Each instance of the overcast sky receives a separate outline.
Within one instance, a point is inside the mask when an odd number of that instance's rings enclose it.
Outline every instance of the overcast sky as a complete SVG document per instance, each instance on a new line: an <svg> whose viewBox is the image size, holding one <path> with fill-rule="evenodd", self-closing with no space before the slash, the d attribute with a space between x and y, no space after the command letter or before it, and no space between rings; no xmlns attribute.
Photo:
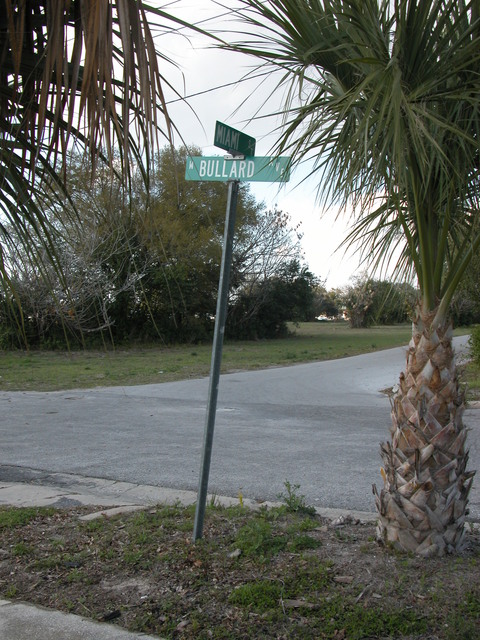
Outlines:
<svg viewBox="0 0 480 640"><path fill-rule="evenodd" d="M169 70L168 77L178 91L187 97L193 111L180 101L170 101L169 111L185 142L200 147L204 155L224 155L222 151L213 146L215 122L219 120L257 139L255 156L267 156L275 142L275 121L255 117L257 110L271 95L276 84L275 78L238 82L252 67L255 62L246 57L212 48L211 43L204 38L190 34L188 39L180 36L162 36L157 39L158 46L180 66L182 73ZM332 209L323 212L316 202L317 185L313 179L300 184L307 173L307 168L298 168L292 172L291 181L280 189L278 184L251 183L252 193L269 208L277 207L291 215L293 226L301 222L300 230L303 234L302 245L307 264L314 273L326 282L328 288L343 286L358 269L358 258L351 252L345 257L344 250L333 253L347 233L345 220L336 220L337 212ZM222 11L213 0L178 0L167 5L159 0L149 0L187 21L204 22L205 29L233 29L237 26L230 19L226 21L218 18ZM271 99L268 105L272 110L280 106L280 95L275 100ZM178 147L183 141L179 138L174 141ZM233 7L234 1L230 0L228 6Z"/></svg>

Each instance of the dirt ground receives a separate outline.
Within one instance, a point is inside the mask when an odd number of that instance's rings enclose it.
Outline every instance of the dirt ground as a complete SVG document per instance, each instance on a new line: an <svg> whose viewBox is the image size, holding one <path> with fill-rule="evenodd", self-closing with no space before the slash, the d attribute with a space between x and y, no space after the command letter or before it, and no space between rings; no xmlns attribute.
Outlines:
<svg viewBox="0 0 480 640"><path fill-rule="evenodd" d="M85 507L65 510L0 510L0 593L5 597L35 603L169 638L331 638L338 639L391 638L442 640L480 639L480 531L468 526L466 551L460 556L431 559L400 555L377 545L374 525L351 520L329 521L308 514L291 514L282 509L253 514L241 508L210 508L207 512L204 539L194 544L191 540L193 510L161 506L132 514L88 520L80 519L94 509Z"/></svg>

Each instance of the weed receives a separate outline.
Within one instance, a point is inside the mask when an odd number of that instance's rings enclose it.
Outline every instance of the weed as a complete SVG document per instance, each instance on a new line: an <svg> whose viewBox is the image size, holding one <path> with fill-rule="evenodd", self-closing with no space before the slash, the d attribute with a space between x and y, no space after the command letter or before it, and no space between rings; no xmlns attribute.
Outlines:
<svg viewBox="0 0 480 640"><path fill-rule="evenodd" d="M308 517L295 522L288 527L287 531L290 533L295 533L299 531L302 532L306 532L315 530L318 526L318 521Z"/></svg>
<svg viewBox="0 0 480 640"><path fill-rule="evenodd" d="M459 608L459 612L465 615L467 615L480 621L480 592L474 593L475 592L470 592L466 594L464 601L460 604Z"/></svg>
<svg viewBox="0 0 480 640"><path fill-rule="evenodd" d="M48 570L56 568L62 564L62 561L60 557L55 555L49 555L38 559L35 561L33 565L35 569L40 570L44 570L42 569Z"/></svg>
<svg viewBox="0 0 480 640"><path fill-rule="evenodd" d="M17 593L17 587L14 585L10 585L6 588L5 592L5 596L7 599L11 599L16 597Z"/></svg>
<svg viewBox="0 0 480 640"><path fill-rule="evenodd" d="M356 536L351 534L347 533L340 528L337 529L336 528L334 534L337 539L344 542L352 542L356 540Z"/></svg>
<svg viewBox="0 0 480 640"><path fill-rule="evenodd" d="M100 518L95 518L94 520L86 521L83 525L88 532L99 532L105 530L108 522L106 519Z"/></svg>
<svg viewBox="0 0 480 640"><path fill-rule="evenodd" d="M210 496L209 503L210 508L216 508L218 505L219 507L218 497L215 493Z"/></svg>
<svg viewBox="0 0 480 640"><path fill-rule="evenodd" d="M346 607L342 599L337 604L343 610L342 617L342 627L346 632L346 637L352 640L359 640L366 637L396 637L407 636L413 634L425 633L428 629L428 622L420 618L413 613L406 610L394 611L386 611L373 608L366 609L358 605L351 606L351 608Z"/></svg>
<svg viewBox="0 0 480 640"><path fill-rule="evenodd" d="M229 601L232 604L249 608L258 613L263 613L271 609L279 607L279 602L282 592L282 587L277 583L270 580L261 580L242 585L238 587L230 594Z"/></svg>
<svg viewBox="0 0 480 640"><path fill-rule="evenodd" d="M66 581L69 583L82 582L86 579L86 576L84 572L76 568L73 568L66 577Z"/></svg>
<svg viewBox="0 0 480 640"><path fill-rule="evenodd" d="M325 590L330 584L332 580L332 563L329 561L320 562L320 563L311 560L308 564L297 571L290 576L289 585L287 593L287 597L311 596Z"/></svg>
<svg viewBox="0 0 480 640"><path fill-rule="evenodd" d="M322 545L321 541L305 534L303 535L298 535L289 540L287 547L288 550L295 553L300 551L317 548Z"/></svg>
<svg viewBox="0 0 480 640"><path fill-rule="evenodd" d="M316 514L315 508L306 504L305 496L297 493L301 485L292 485L287 479L284 484L287 493L282 493L278 495L278 498L282 500L285 504L289 513L300 513L311 516Z"/></svg>
<svg viewBox="0 0 480 640"><path fill-rule="evenodd" d="M22 541L15 544L12 551L13 555L18 556L24 556L31 555L33 552L33 548L29 545Z"/></svg>
<svg viewBox="0 0 480 640"><path fill-rule="evenodd" d="M286 548L288 540L287 536L278 535L274 535L272 525L262 519L254 519L239 529L235 542L235 547L240 549L245 556L252 557L257 557L262 560L273 555Z"/></svg>
<svg viewBox="0 0 480 640"><path fill-rule="evenodd" d="M143 557L143 552L140 550L126 550L123 555L123 559L126 564L136 565L139 564Z"/></svg>

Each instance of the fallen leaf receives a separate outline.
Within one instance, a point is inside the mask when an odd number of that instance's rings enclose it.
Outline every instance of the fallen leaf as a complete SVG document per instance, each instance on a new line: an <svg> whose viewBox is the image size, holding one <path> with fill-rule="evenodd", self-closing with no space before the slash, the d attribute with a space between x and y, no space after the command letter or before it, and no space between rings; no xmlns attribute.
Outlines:
<svg viewBox="0 0 480 640"><path fill-rule="evenodd" d="M176 630L177 631L181 631L189 624L189 620L184 620L177 625Z"/></svg>
<svg viewBox="0 0 480 640"><path fill-rule="evenodd" d="M285 608L305 608L312 609L317 608L318 605L311 603L301 599L287 599L282 601Z"/></svg>

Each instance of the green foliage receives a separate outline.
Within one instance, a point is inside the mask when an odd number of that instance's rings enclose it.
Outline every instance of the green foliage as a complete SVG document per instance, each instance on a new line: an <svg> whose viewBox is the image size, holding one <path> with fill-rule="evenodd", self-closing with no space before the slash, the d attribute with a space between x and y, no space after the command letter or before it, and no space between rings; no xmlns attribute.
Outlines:
<svg viewBox="0 0 480 640"><path fill-rule="evenodd" d="M467 593L448 623L448 629L446 635L447 640L453 640L460 637L464 640L477 640L480 626L480 593L477 589Z"/></svg>
<svg viewBox="0 0 480 640"><path fill-rule="evenodd" d="M299 534L291 539L288 544L288 550L293 553L297 553L301 551L305 551L310 549L314 549L321 546L321 542L318 540L308 535L304 534Z"/></svg>
<svg viewBox="0 0 480 640"><path fill-rule="evenodd" d="M314 300L313 305L315 318L321 317L330 319L334 319L339 317L341 313L340 302L336 291L334 290L327 291L325 287L322 283L318 283L314 289Z"/></svg>
<svg viewBox="0 0 480 640"><path fill-rule="evenodd" d="M165 136L170 141L173 125L165 108L159 109L158 104L165 105L163 67L175 68L175 64L156 47L152 34L158 24L159 11L130 1L128 9L124 3L104 1L69 3L70 11L62 3L31 0L20 2L1 1L0 5L2 61L0 115L0 213L2 220L0 227L0 284L17 305L20 301L15 292L16 279L6 256L19 250L28 257L29 265L48 282L52 268L62 280L66 275L62 252L56 242L66 216L64 206L69 200L69 175L64 170L70 150L74 147L87 157L90 175L100 163L121 174L123 188L126 194L132 176L131 167L136 166L144 184L148 184L148 171L157 142ZM176 31L180 23L184 30L188 25L163 10L161 14L162 31ZM70 209L72 223L82 223L82 217L77 211ZM92 19L93 5L98 16L103 15L105 19ZM87 62L79 52L88 50Z"/></svg>
<svg viewBox="0 0 480 640"><path fill-rule="evenodd" d="M359 640L370 637L399 637L408 636L413 634L417 635L427 632L429 627L428 622L416 614L407 610L395 611L386 611L379 609L370 608L366 610L361 605L352 605L351 607L344 609L340 620L342 628L346 630L346 637L353 640ZM337 601L336 606L344 606Z"/></svg>
<svg viewBox="0 0 480 640"><path fill-rule="evenodd" d="M480 255L476 254L473 258L469 268L464 275L453 298L451 308L452 319L455 326L469 326L476 323L480 323Z"/></svg>
<svg viewBox="0 0 480 640"><path fill-rule="evenodd" d="M298 493L300 486L299 484L292 485L287 479L284 483L285 488L285 492L279 494L278 498L282 500L285 504L288 512L293 513L297 513L312 516L316 514L315 508L306 504L305 496Z"/></svg>
<svg viewBox="0 0 480 640"><path fill-rule="evenodd" d="M5 592L5 597L8 599L12 599L16 597L18 589L15 585L10 585L6 587Z"/></svg>
<svg viewBox="0 0 480 640"><path fill-rule="evenodd" d="M22 541L16 543L13 548L12 551L13 555L18 556L27 556L31 554L33 550L31 546Z"/></svg>
<svg viewBox="0 0 480 640"><path fill-rule="evenodd" d="M376 280L364 275L352 278L352 283L338 294L352 328L365 328L374 324L385 325L407 322L412 316L416 301L416 292L411 285L404 283L397 283Z"/></svg>
<svg viewBox="0 0 480 640"><path fill-rule="evenodd" d="M314 157L311 173L317 180L319 195L327 206L334 202L355 212L351 231L345 243L356 246L367 263L379 269L392 264L400 278L410 280L412 273L416 274L423 313L434 311L433 324L440 324L447 316L454 293L480 246L478 159L478 132L480 128L480 45L479 14L476 3L438 0L396 1L383 0L311 2L307 0L244 0L240 15L249 27L240 27L238 40L230 48L256 58L261 74L278 72L278 89L286 100L281 111L285 120L274 152L291 155L293 167ZM361 308L370 302L368 290L360 304Z"/></svg>
<svg viewBox="0 0 480 640"><path fill-rule="evenodd" d="M249 557L253 557L261 561L266 558L271 556L286 548L288 540L284 535L274 534L274 530L271 523L263 519L255 518L239 529L235 541L235 546L241 550L243 554Z"/></svg>
<svg viewBox="0 0 480 640"><path fill-rule="evenodd" d="M480 369L480 324L472 328L471 333L469 340L470 347L470 351L475 364Z"/></svg>
<svg viewBox="0 0 480 640"><path fill-rule="evenodd" d="M276 274L261 281L255 286L248 290L239 290L230 306L227 322L227 334L228 338L245 339L263 339L285 337L288 333L287 321L297 322L313 320L315 315L314 304L314 294L316 279L306 266L302 266L299 260L295 259L287 263L281 263Z"/></svg>
<svg viewBox="0 0 480 640"><path fill-rule="evenodd" d="M313 609L314 614L310 619L310 625L321 624L322 637L329 638L337 637L338 630L342 629L343 637L356 640L368 637L401 637L427 632L429 622L408 611L388 611L372 608L366 609L362 606L348 602L341 596L323 597L317 592L326 588L329 580L325 581L325 575L322 568L318 577L311 573L302 574L285 584L270 580L259 580L238 586L229 596L229 602L234 605L247 608L253 611L264 614L282 611L282 601L292 598L296 599L298 608L302 610L300 598L304 598L305 611Z"/></svg>
<svg viewBox="0 0 480 640"><path fill-rule="evenodd" d="M221 257L227 188L223 182L194 182L183 179L187 155L199 155L202 151L194 148L166 149L159 153L150 178L150 190L146 195L139 175L133 176L132 188L127 197L115 175L99 168L93 182L85 159L72 155L67 172L70 184L71 204L53 205L45 198L38 202L48 219L55 223L50 238L61 268L49 266L39 271L27 252L12 246L8 259L11 286L0 290L0 348L25 346L46 348L96 346L161 340L165 343L198 343L210 340L213 332ZM280 212L267 212L251 195L245 183L240 190L237 206L235 241L231 279L233 319L230 330L231 337L274 336L286 333L286 320L306 320L311 314L311 288L314 276L294 259L299 253L299 238L290 227L289 216ZM71 215L73 207L81 215L80 223Z"/></svg>
<svg viewBox="0 0 480 640"><path fill-rule="evenodd" d="M229 602L234 605L246 607L258 613L263 613L279 606L279 601L282 590L281 585L275 582L267 580L260 580L262 581L252 582L238 587L229 595Z"/></svg>

